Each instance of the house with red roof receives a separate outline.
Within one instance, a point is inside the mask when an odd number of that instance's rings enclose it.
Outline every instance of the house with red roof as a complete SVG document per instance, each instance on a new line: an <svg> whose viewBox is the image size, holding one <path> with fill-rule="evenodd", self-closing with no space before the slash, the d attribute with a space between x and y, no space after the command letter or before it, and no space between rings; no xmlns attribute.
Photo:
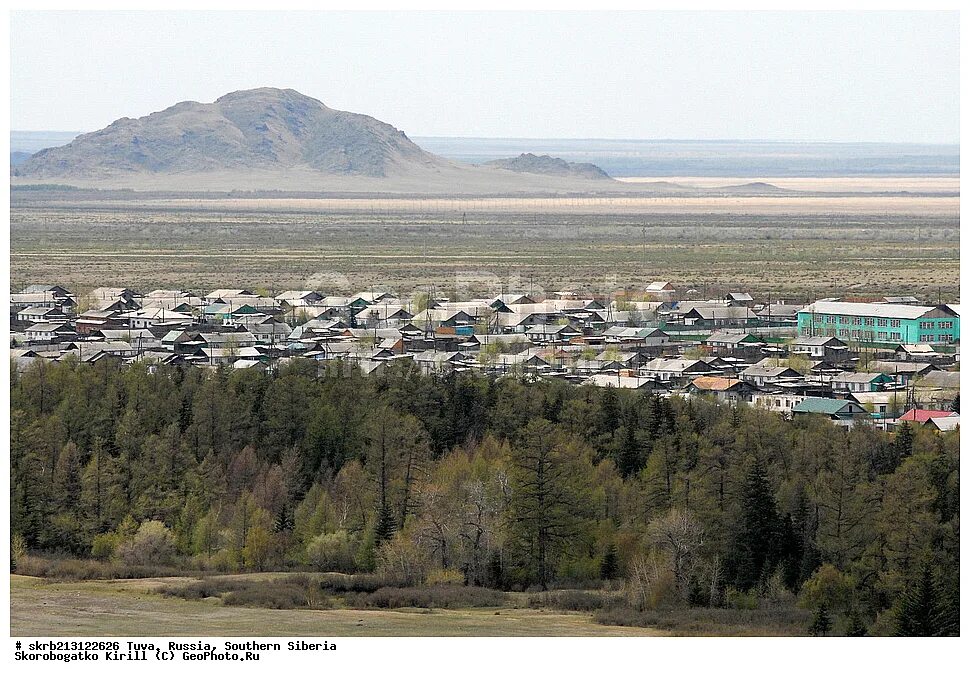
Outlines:
<svg viewBox="0 0 970 677"><path fill-rule="evenodd" d="M907 421L921 424L926 424L930 419L937 418L948 417L956 414L956 412L941 410L919 409L915 408L908 411L897 420L902 421Z"/></svg>

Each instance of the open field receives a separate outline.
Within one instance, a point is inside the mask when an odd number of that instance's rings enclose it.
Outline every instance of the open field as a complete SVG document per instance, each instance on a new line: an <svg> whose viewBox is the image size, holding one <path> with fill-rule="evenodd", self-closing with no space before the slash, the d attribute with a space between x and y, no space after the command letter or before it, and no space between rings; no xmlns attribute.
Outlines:
<svg viewBox="0 0 970 677"><path fill-rule="evenodd" d="M355 199L292 198L270 199L183 199L130 195L112 199L14 192L11 213L11 284L55 282L79 288L107 285L171 288L257 287L270 291L292 288L316 288L344 294L375 286L405 294L434 286L439 293L499 293L502 289L539 292L567 287L605 292L623 288L640 288L658 278L709 293L741 289L802 300L833 294L910 294L947 300L957 296L959 279L959 198L914 196L661 198Z"/></svg>
<svg viewBox="0 0 970 677"><path fill-rule="evenodd" d="M175 578L70 582L51 582L31 577L11 575L11 635L16 636L265 636L398 636L638 636L667 634L653 629L601 625L594 622L590 614L548 611L525 608L446 610L405 609L399 610L280 610L222 606L217 600L189 601L162 596L154 591L165 584L188 580Z"/></svg>

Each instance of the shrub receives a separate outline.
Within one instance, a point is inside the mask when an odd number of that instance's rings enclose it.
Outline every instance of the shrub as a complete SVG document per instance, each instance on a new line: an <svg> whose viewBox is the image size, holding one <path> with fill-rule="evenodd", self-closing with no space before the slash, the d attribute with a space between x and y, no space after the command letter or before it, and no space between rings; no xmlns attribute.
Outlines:
<svg viewBox="0 0 970 677"><path fill-rule="evenodd" d="M203 580L185 585L166 586L158 590L161 594L188 600L195 600L216 597L220 597L224 593L241 589L245 584L225 579L203 579Z"/></svg>
<svg viewBox="0 0 970 677"><path fill-rule="evenodd" d="M528 599L529 606L533 608L548 608L561 610L589 612L622 604L622 598L616 594L575 590L560 590L531 595Z"/></svg>
<svg viewBox="0 0 970 677"><path fill-rule="evenodd" d="M92 580L157 577L166 576L180 576L193 573L170 567L157 566L129 565L122 562L108 562L91 559L58 558L49 558L27 555L18 562L17 574L63 580Z"/></svg>
<svg viewBox="0 0 970 677"><path fill-rule="evenodd" d="M712 634L728 636L803 636L811 619L811 613L797 608L744 610L740 609L693 608L659 611L651 610L641 611L625 606L608 607L594 613L594 620L600 624L636 627L651 627L681 635L695 636Z"/></svg>
<svg viewBox="0 0 970 677"><path fill-rule="evenodd" d="M799 607L814 610L824 607L830 611L845 611L850 608L855 588L855 582L852 577L845 574L829 563L823 563L803 585L799 595Z"/></svg>
<svg viewBox="0 0 970 677"><path fill-rule="evenodd" d="M114 532L110 532L96 535L93 540L91 553L94 558L101 560L106 560L110 559L115 555L119 542L118 536Z"/></svg>
<svg viewBox="0 0 970 677"><path fill-rule="evenodd" d="M226 593L223 598L223 603L228 606L240 606L285 609L308 606L307 589L300 586L283 584L274 584L248 587Z"/></svg>
<svg viewBox="0 0 970 677"><path fill-rule="evenodd" d="M758 608L758 600L757 595L753 592L745 592L732 588L728 588L725 593L725 605L730 608L744 610L753 610Z"/></svg>
<svg viewBox="0 0 970 677"><path fill-rule="evenodd" d="M321 534L311 539L306 548L307 562L316 569L324 571L351 572L356 569L355 556L357 549L357 544L352 541L347 531L341 530L331 533Z"/></svg>
<svg viewBox="0 0 970 677"><path fill-rule="evenodd" d="M27 555L27 546L26 541L21 534L14 534L11 543L11 572L17 572L18 568L18 562L22 561Z"/></svg>
<svg viewBox="0 0 970 677"><path fill-rule="evenodd" d="M359 606L391 609L407 607L438 608L462 608L503 606L507 600L506 594L500 591L470 586L439 585L428 587L407 587L401 588L383 587L372 593L360 596L353 601Z"/></svg>
<svg viewBox="0 0 970 677"><path fill-rule="evenodd" d="M565 559L558 565L556 577L561 582L575 585L579 587L585 587L591 584L598 584L600 580L600 559L593 557L574 557Z"/></svg>
<svg viewBox="0 0 970 677"><path fill-rule="evenodd" d="M460 571L452 569L434 569L428 573L424 583L429 586L442 585L463 585L465 582L465 575Z"/></svg>
<svg viewBox="0 0 970 677"><path fill-rule="evenodd" d="M354 575L334 574L329 574L322 577L319 583L321 589L330 591L334 593L343 593L347 592L362 593L371 593L386 585L379 576L372 574L358 574Z"/></svg>
<svg viewBox="0 0 970 677"><path fill-rule="evenodd" d="M308 608L319 609L332 608L332 599L321 592L320 587L314 579L304 575L294 575L274 579L244 580L221 578L204 579L185 585L167 586L160 589L161 594L188 600L196 600L213 597L221 598L224 605L281 609Z"/></svg>
<svg viewBox="0 0 970 677"><path fill-rule="evenodd" d="M121 544L118 548L118 555L124 563L131 565L164 565L173 563L175 553L175 543L171 532L162 522L155 520L150 520L141 524L132 539Z"/></svg>
<svg viewBox="0 0 970 677"><path fill-rule="evenodd" d="M221 572L231 572L240 570L240 558L239 551L232 548L222 548L214 553L208 559L208 568Z"/></svg>

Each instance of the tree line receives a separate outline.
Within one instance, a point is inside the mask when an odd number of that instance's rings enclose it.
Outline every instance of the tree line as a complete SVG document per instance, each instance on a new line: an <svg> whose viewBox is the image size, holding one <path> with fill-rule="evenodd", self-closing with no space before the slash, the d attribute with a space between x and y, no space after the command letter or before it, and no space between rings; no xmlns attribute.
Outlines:
<svg viewBox="0 0 970 677"><path fill-rule="evenodd" d="M815 631L944 634L958 632L959 523L958 430L941 434L904 425L892 435L861 423L849 430L817 417L791 419L747 406L509 376L494 379L470 374L425 375L412 365L396 363L379 376L364 377L352 370L323 371L312 361L294 359L274 372L129 365L107 360L85 365L69 360L55 363L39 360L11 377L11 523L13 536L31 551L219 571L291 569L384 573L412 583L442 581L505 589L591 586L614 580L637 607L765 605L789 600L813 609Z"/></svg>

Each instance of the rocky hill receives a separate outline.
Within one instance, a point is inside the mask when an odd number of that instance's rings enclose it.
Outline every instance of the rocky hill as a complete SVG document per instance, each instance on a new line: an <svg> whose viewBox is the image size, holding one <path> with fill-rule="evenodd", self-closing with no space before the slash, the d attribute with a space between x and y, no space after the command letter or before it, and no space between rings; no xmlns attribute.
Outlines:
<svg viewBox="0 0 970 677"><path fill-rule="evenodd" d="M494 167L524 173L577 178L592 180L611 180L610 176L598 166L590 163L575 163L547 155L537 155L530 153L523 153L517 157L499 159L486 162L485 166Z"/></svg>
<svg viewBox="0 0 970 677"><path fill-rule="evenodd" d="M230 93L211 103L183 102L139 119L123 118L98 131L81 135L67 145L40 151L16 167L16 176L43 178L89 178L145 174L198 173L235 171L313 170L324 174L381 177L404 173L415 166L426 168L449 163L417 147L403 132L370 116L331 109L317 100L290 89L261 88Z"/></svg>

